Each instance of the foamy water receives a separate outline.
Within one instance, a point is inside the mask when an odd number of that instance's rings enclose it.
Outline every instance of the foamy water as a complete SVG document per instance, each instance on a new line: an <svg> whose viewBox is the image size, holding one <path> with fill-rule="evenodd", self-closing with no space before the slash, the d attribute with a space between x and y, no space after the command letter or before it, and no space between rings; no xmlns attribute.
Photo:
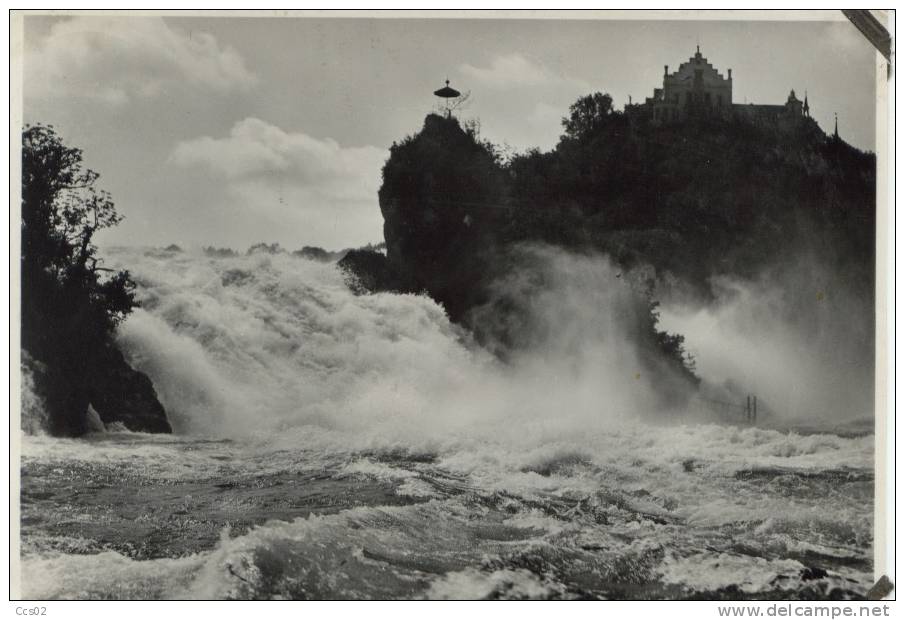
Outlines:
<svg viewBox="0 0 905 620"><path fill-rule="evenodd" d="M701 423L678 412L656 412L655 377L644 376L620 322L630 298L615 270L601 260L550 255L546 290L529 290L535 345L505 364L480 349L426 296L384 294L353 296L335 267L282 255L222 258L129 249L114 252L110 262L131 268L144 305L123 324L120 340L134 365L151 376L177 433L171 437L111 432L76 441L29 435L23 442L23 580L25 596L36 598L604 598L725 596L858 597L871 583L873 438Z"/></svg>

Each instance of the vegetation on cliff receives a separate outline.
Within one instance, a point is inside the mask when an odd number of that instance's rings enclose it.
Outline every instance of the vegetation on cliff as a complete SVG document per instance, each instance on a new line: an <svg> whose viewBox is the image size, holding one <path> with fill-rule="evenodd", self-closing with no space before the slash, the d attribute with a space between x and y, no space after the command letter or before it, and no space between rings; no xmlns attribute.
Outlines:
<svg viewBox="0 0 905 620"><path fill-rule="evenodd" d="M452 319L467 324L480 336L482 325L470 322L469 311L488 302L491 282L514 266L509 250L524 244L541 243L581 253L606 254L626 269L652 268L651 276L638 287L642 348L655 349L689 379L694 378L683 349L681 336L657 331L656 303L650 295L655 283L675 281L706 299L712 276L756 277L808 253L844 277L844 286L872 300L873 272L875 159L834 137L827 137L812 119L803 117L776 124L743 118L702 117L659 126L641 113L615 111L610 96L598 92L577 101L563 120L564 133L556 147L547 153L536 149L504 160L499 150L456 119L429 114L421 131L392 146L379 193L389 267L404 289L425 290L444 305Z"/></svg>
<svg viewBox="0 0 905 620"><path fill-rule="evenodd" d="M488 253L497 247L495 226L478 225L474 218L480 204L482 216L506 201L507 181L501 158L492 144L480 140L472 128L463 129L455 118L446 118L434 114L427 116L422 132L393 145L383 171L383 182L379 192L379 201L384 220L384 233L389 264L407 289L425 290L444 305L454 321L460 319L466 310L480 302L477 274L484 272Z"/></svg>
<svg viewBox="0 0 905 620"><path fill-rule="evenodd" d="M114 272L103 267L93 240L97 231L116 224L121 220L109 195L96 186L99 174L83 167L81 150L66 146L50 125L26 126L22 136L22 236L21 269L22 348L27 354L35 386L47 408L49 432L60 435L77 435L88 431L86 412L91 403L105 424L120 422L135 431L170 432L170 426L148 378L129 367L113 342L115 328L135 307L134 285L127 271Z"/></svg>
<svg viewBox="0 0 905 620"><path fill-rule="evenodd" d="M693 117L686 122L656 125L644 115L613 111L609 98L598 94L580 99L563 122L566 132L554 150L544 153L533 151L513 158L508 167L514 216L503 222L508 239L539 239L572 247L590 247L605 251L623 263L650 264L704 290L711 275L755 276L771 263L792 260L807 246L838 267L857 263L860 277L872 280L867 270L873 265L875 158L824 134L812 119L802 116L783 123L757 122L744 118ZM591 98L603 99L602 105L587 105Z"/></svg>

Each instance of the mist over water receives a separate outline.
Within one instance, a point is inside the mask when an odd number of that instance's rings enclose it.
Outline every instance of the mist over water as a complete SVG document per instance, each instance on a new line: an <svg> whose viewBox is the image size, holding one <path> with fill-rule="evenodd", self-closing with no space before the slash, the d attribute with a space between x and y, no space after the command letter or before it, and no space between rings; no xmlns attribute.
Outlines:
<svg viewBox="0 0 905 620"><path fill-rule="evenodd" d="M727 387L734 392L756 394L770 415L769 423L781 425L796 422L829 428L836 424L857 421L872 424L874 389L874 343L873 300L867 286L855 291L850 280L830 272L804 253L798 260L765 274L755 282L719 276L712 281L717 300L708 304L668 301L662 306L661 321L665 328L685 335L688 350L695 358L698 373L708 384Z"/></svg>
<svg viewBox="0 0 905 620"><path fill-rule="evenodd" d="M152 377L178 432L233 437L274 434L309 425L344 434L353 445L395 444L418 450L473 437L512 437L523 442L525 425L545 427L547 433L580 434L591 428L608 428L618 420L633 420L655 406L650 381L658 379L641 373L635 344L630 341L631 291L614 267L602 259L569 256L546 249L535 257L543 260L544 273L524 272L500 283L499 292L527 308L517 328L525 337L517 351L504 363L471 341L469 335L448 321L441 307L425 296L386 294L354 296L336 267L276 254L213 260L190 255L122 257L140 283L142 306L123 326L120 339L136 365Z"/></svg>

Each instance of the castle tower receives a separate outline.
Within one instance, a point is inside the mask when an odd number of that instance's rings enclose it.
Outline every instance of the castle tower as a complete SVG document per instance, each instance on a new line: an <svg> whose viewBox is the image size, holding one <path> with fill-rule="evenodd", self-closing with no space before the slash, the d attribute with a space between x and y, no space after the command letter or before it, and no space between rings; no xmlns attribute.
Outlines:
<svg viewBox="0 0 905 620"><path fill-rule="evenodd" d="M733 103L733 82L732 68L726 69L726 78L703 56L698 43L692 57L679 65L678 69L671 73L669 65L664 65L662 87L655 87L651 97L646 97L643 104L638 104L639 111L643 110L655 124L681 122L701 116L721 118L743 117L758 123L770 124L789 128L798 127L797 121L811 117L807 91L803 101L798 99L794 89L790 91L786 101L781 104L763 104L749 103L746 96L744 103Z"/></svg>
<svg viewBox="0 0 905 620"><path fill-rule="evenodd" d="M792 89L785 105L787 112L793 116L801 116L803 113L803 105L801 101L797 99L794 89Z"/></svg>
<svg viewBox="0 0 905 620"><path fill-rule="evenodd" d="M669 122L687 119L690 115L725 115L730 113L732 104L732 86L731 77L725 78L718 71L702 54L698 45L693 56L679 66L675 72L669 73L669 65L664 65L663 87L655 89L653 96L646 101L651 106L653 119L658 122Z"/></svg>

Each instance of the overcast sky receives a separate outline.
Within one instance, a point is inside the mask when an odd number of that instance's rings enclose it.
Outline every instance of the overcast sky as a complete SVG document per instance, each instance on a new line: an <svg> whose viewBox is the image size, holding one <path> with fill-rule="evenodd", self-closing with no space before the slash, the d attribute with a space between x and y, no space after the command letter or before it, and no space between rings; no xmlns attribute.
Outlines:
<svg viewBox="0 0 905 620"><path fill-rule="evenodd" d="M448 77L454 87L472 94L463 118L479 118L483 137L518 150L553 147L560 133L560 120L577 96L598 90L610 93L620 109L630 95L639 102L660 84L665 63L673 70L695 53L695 44L718 70L733 69L734 102L783 103L793 87L801 98L807 90L813 116L828 132L838 111L842 137L860 148L874 150L874 52L849 22L544 21L351 19L30 17L25 18L24 120L54 124L67 143L83 148L87 165L101 173L101 185L110 191L125 221L100 239L105 243L245 246L257 241L279 242L291 250L308 244L338 249L382 240L382 222L377 201L380 170L392 142L418 130L435 102L432 92Z"/></svg>

